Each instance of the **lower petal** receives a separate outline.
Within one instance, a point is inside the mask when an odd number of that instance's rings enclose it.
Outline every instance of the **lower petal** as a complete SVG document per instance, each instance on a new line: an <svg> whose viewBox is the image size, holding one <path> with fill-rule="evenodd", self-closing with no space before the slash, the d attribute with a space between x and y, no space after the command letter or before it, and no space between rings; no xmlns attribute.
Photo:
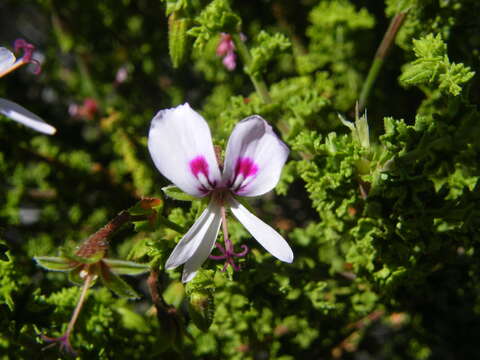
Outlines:
<svg viewBox="0 0 480 360"><path fill-rule="evenodd" d="M193 279L197 271L206 260L212 251L218 235L222 219L220 211L216 216L212 222L205 235L204 239L193 255L186 263L184 266L182 278L182 282L187 282Z"/></svg>
<svg viewBox="0 0 480 360"><path fill-rule="evenodd" d="M217 232L218 234L219 222L221 218L220 207L213 202L211 202L207 208L203 211L201 215L179 242L167 260L165 267L167 269L172 269L187 262L196 255L199 249L204 247L204 243L210 243L212 240L210 239L212 231L211 229L217 227ZM216 237L216 233L213 240L214 244Z"/></svg>
<svg viewBox="0 0 480 360"><path fill-rule="evenodd" d="M21 106L13 102L0 98L0 113L1 113L11 119L29 127L37 131L41 132L45 134L51 135L55 134L56 130L53 126L50 125L45 122L39 117Z"/></svg>
<svg viewBox="0 0 480 360"><path fill-rule="evenodd" d="M233 214L242 224L248 231L267 251L280 260L285 262L292 263L294 256L292 250L286 241L278 232L251 213L242 205L234 199L230 199L230 208Z"/></svg>

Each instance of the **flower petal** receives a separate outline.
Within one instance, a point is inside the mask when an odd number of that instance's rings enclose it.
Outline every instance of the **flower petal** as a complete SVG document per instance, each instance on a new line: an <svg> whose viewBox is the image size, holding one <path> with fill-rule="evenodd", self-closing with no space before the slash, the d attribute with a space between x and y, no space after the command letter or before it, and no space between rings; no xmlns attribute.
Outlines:
<svg viewBox="0 0 480 360"><path fill-rule="evenodd" d="M10 67L15 63L16 59L14 55L11 51L6 48L2 47L0 47L0 74L7 70Z"/></svg>
<svg viewBox="0 0 480 360"><path fill-rule="evenodd" d="M56 130L54 127L48 124L43 120L39 117L21 106L13 102L0 98L0 113L8 117L13 120L23 124L35 130L46 134L51 135L55 134Z"/></svg>
<svg viewBox="0 0 480 360"><path fill-rule="evenodd" d="M236 125L231 135L227 145L223 177L223 183L231 189L234 193L244 196L257 196L265 193L273 189L278 182L281 172L289 153L288 147L282 142L263 118L257 115L254 115L244 119Z"/></svg>
<svg viewBox="0 0 480 360"><path fill-rule="evenodd" d="M212 248L218 234L219 226L220 228L221 216L220 207L212 201L207 208L203 211L201 215L179 242L167 260L165 267L167 269L172 269L188 261L193 257L197 257L198 250L206 246Z"/></svg>
<svg viewBox="0 0 480 360"><path fill-rule="evenodd" d="M278 232L255 216L236 200L232 198L230 201L230 208L233 214L242 224L248 231L267 251L280 260L285 262L292 263L294 255L290 247L286 241Z"/></svg>
<svg viewBox="0 0 480 360"><path fill-rule="evenodd" d="M215 212L215 217L209 227L204 237L202 242L193 255L185 264L183 270L182 278L182 282L187 282L191 280L195 277L197 271L201 266L205 262L212 251L218 235L222 219L219 207L216 213Z"/></svg>
<svg viewBox="0 0 480 360"><path fill-rule="evenodd" d="M210 131L208 125L201 115L191 109L188 103L173 108L159 111L153 119L150 128L148 140L148 147L153 160L159 171L167 178L186 193L198 197L203 197L220 182L221 177L212 142Z"/></svg>

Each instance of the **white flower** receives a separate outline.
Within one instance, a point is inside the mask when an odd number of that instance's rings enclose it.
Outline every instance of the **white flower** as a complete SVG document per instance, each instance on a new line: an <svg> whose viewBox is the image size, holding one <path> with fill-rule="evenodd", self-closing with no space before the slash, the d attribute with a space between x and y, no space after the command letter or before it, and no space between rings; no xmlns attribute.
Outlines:
<svg viewBox="0 0 480 360"><path fill-rule="evenodd" d="M15 121L23 124L37 131L50 135L55 133L56 129L42 120L41 118L19 105L8 100L0 98L0 113ZM31 58L31 54L33 51L33 46L20 39L18 47L24 49L25 53L23 57L17 60L12 52L3 47L0 47L0 78L21 66L30 62L35 62Z"/></svg>
<svg viewBox="0 0 480 360"><path fill-rule="evenodd" d="M233 266L232 256L242 256L233 252L226 225L226 208L228 208L258 242L272 255L285 262L292 263L293 253L289 245L279 233L256 217L235 199L235 195L251 197L265 194L276 186L289 153L287 146L279 139L264 119L257 115L251 116L239 122L234 129L227 144L223 172L221 172L216 158L209 128L205 120L186 103L177 107L160 111L153 118L149 132L148 147L154 162L159 171L183 191L195 197L210 197L209 205L179 242L166 262L166 268L171 269L184 264L182 282L188 282L193 278L200 267L209 256L215 244L219 229L222 224L226 248L224 252L226 262Z"/></svg>

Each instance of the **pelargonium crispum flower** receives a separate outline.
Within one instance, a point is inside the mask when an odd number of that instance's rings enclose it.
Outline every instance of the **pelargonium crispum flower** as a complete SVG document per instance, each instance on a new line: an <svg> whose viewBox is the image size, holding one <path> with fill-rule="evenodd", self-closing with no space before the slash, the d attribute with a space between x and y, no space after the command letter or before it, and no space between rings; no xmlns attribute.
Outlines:
<svg viewBox="0 0 480 360"><path fill-rule="evenodd" d="M217 161L208 125L201 115L196 112L187 103L173 108L159 111L152 121L148 141L149 151L158 170L184 192L197 198L210 197L209 205L179 242L166 262L166 268L171 269L184 264L182 281L188 282L195 276L196 272L211 253L222 224L226 248L217 245L223 252L227 263L234 266L232 256L242 256L233 252L226 225L226 209L228 208L250 233L267 251L280 260L289 263L293 261L293 253L289 245L281 235L246 209L235 197L240 196L253 197L267 193L276 186L289 153L287 146L281 141L264 119L257 115L250 116L239 122L234 129L227 144L223 172Z"/></svg>

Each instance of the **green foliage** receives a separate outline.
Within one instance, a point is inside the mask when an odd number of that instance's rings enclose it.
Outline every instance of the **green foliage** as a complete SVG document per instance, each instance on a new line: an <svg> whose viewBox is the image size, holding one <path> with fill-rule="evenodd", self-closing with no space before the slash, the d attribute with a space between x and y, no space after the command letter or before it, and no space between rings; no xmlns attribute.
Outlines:
<svg viewBox="0 0 480 360"><path fill-rule="evenodd" d="M271 35L262 30L256 38L256 47L253 47L250 52L252 58L246 69L247 73L254 77L258 76L266 71L267 64L271 61L274 56L278 56L282 52L286 51L291 45L291 44L287 37L278 33Z"/></svg>
<svg viewBox="0 0 480 360"><path fill-rule="evenodd" d="M475 74L467 67L462 64L451 63L446 53L447 47L439 35L428 34L428 35L417 40L413 40L414 45L413 49L417 58L418 59L406 65L400 78L401 84L407 86L429 84L434 84L438 86L441 91L447 92L455 96L459 95L462 89L461 85L468 82Z"/></svg>
<svg viewBox="0 0 480 360"><path fill-rule="evenodd" d="M216 36L219 32L234 33L240 30L241 20L239 16L234 13L230 7L228 0L212 0L195 19L195 23L198 25L191 28L187 33L195 38L194 45L195 48L200 49L204 48L206 44L211 38Z"/></svg>
<svg viewBox="0 0 480 360"><path fill-rule="evenodd" d="M39 352L46 344L38 335L58 336L66 330L80 295L87 267L97 279L90 289L70 339L80 358L105 359L365 359L478 359L477 335L480 330L480 208L480 144L480 123L478 82L480 30L478 1L413 0L361 1L336 0L247 2L234 0L84 1L7 0L2 6L0 20L8 30L0 45L9 47L14 38L23 37L34 43L42 56L42 74L35 78L26 66L0 79L0 96L22 104L59 129L54 137L44 136L2 117L0 128L0 359L57 358L64 356L54 347ZM267 253L229 213L229 234L236 251L248 244L249 254L238 261L241 271L223 270L223 263L208 259L191 283L181 284L181 268L165 271L165 262L175 246L206 207L206 201L190 198L156 171L147 149L148 126L156 111L188 101L209 123L215 144L224 149L235 123L255 113L265 118L292 151L276 190L257 199L238 199L255 214L280 232L291 245L295 257L292 264L281 263ZM391 17L406 10L408 15L383 66L363 115L354 109L370 65ZM108 238L108 247L84 257L76 254L79 246L126 208L132 218ZM216 50L222 31L236 38L236 70L226 70ZM86 98L95 100L97 109L89 114L82 104ZM238 46L241 31L247 40ZM116 75L126 70L126 79Z"/></svg>

